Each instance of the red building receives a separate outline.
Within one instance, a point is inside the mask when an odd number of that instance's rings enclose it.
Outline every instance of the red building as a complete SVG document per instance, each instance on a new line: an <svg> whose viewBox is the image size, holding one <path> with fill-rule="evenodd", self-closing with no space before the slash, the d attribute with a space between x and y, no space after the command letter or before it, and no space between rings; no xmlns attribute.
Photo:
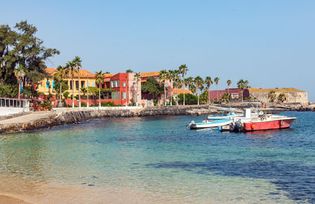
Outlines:
<svg viewBox="0 0 315 204"><path fill-rule="evenodd" d="M114 91L111 92L111 96L112 102L116 105L126 105L130 103L129 101L129 97L130 98L128 93L130 88L128 85L128 76L131 74L125 73L120 73L113 75L110 79L110 84L109 82L110 87L106 87L106 88L110 88Z"/></svg>
<svg viewBox="0 0 315 204"><path fill-rule="evenodd" d="M209 92L210 100L215 101L220 101L224 94L230 94L231 96L231 100L238 100L242 98L242 94L243 94L243 98L247 98L249 97L249 93L248 89L242 89L244 90L237 88L229 88L231 89L219 90L210 90Z"/></svg>

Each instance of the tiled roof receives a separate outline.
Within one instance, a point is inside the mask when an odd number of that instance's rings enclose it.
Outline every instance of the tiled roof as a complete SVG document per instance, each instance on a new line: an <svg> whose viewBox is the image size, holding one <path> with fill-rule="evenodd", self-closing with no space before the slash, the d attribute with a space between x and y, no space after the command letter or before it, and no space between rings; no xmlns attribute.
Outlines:
<svg viewBox="0 0 315 204"><path fill-rule="evenodd" d="M83 78L95 78L95 74L94 74L89 71L84 69L80 69L80 77ZM51 76L53 76L53 75L56 71L58 69L54 68L46 68L45 70L47 73L48 74ZM78 73L75 73L74 76L76 78L78 77Z"/></svg>
<svg viewBox="0 0 315 204"><path fill-rule="evenodd" d="M186 89L182 89L174 88L173 90L173 94L177 95L176 94L178 95L179 94L192 94L192 92L190 90Z"/></svg>
<svg viewBox="0 0 315 204"><path fill-rule="evenodd" d="M160 72L141 72L140 75L141 78L150 77L158 77L160 74Z"/></svg>
<svg viewBox="0 0 315 204"><path fill-rule="evenodd" d="M264 93L268 92L269 93L270 91L281 92L302 92L304 91L294 88L250 88L248 89L250 93Z"/></svg>

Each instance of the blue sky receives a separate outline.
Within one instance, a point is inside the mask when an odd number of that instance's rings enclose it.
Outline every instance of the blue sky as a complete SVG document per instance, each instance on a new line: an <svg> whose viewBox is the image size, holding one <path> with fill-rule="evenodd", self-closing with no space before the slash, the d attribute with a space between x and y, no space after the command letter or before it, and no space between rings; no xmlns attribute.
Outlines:
<svg viewBox="0 0 315 204"><path fill-rule="evenodd" d="M314 77L315 73L315 0L219 0L215 1L195 0L170 0L148 1L132 0L128 1L84 0L53 1L17 0L0 0L1 5L0 24L12 25L21 20L26 20L39 28L38 37L44 40L46 46L56 48L61 51L61 55L53 58L48 62L48 66L57 66L63 64L77 55L82 58L84 68L94 71L100 70L114 72L124 71L129 68L135 71L150 71L175 68L182 64L187 64L190 70L188 75L217 76L221 79L220 88L225 87L226 80L230 79L235 83L242 78L250 81L251 86L258 87L295 87L309 91L311 100L315 101Z"/></svg>

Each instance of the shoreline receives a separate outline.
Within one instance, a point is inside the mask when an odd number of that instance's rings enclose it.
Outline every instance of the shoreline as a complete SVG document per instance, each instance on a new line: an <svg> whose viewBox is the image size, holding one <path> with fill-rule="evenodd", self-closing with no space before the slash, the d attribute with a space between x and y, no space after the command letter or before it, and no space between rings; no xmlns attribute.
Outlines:
<svg viewBox="0 0 315 204"><path fill-rule="evenodd" d="M9 117L6 119L0 121L0 133L13 133L31 131L36 129L45 128L66 124L75 124L92 119L103 118L128 117L137 117L160 116L192 115L202 115L221 112L220 111L229 109L229 107L219 106L199 105L201 106L194 105L189 106L181 106L151 107L147 108L137 107L102 107L101 109L95 108L83 108L79 109L63 108L58 108L53 111L47 111L33 112L14 117ZM261 110L268 111L315 111L311 109L291 108L285 108L274 107ZM238 110L245 107L234 106L230 106Z"/></svg>
<svg viewBox="0 0 315 204"><path fill-rule="evenodd" d="M129 117L165 116L170 115L195 115L208 114L217 112L215 109L211 108L207 105L202 105L200 106L179 106L157 107L144 108L138 107L102 107L101 109L95 108L88 108L74 109L65 108L55 109L54 111L50 111L34 112L17 117L15 117L3 120L0 120L0 133L13 133L29 131L40 128L46 128L66 124L74 124L92 119L101 118Z"/></svg>

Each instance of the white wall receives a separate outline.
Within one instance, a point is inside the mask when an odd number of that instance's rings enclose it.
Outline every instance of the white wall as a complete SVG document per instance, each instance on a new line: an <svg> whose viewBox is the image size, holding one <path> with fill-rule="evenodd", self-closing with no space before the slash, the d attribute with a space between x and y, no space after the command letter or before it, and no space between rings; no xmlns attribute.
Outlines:
<svg viewBox="0 0 315 204"><path fill-rule="evenodd" d="M19 113L21 113L25 110L23 108L19 108L5 107L0 107L0 116L6 116Z"/></svg>

